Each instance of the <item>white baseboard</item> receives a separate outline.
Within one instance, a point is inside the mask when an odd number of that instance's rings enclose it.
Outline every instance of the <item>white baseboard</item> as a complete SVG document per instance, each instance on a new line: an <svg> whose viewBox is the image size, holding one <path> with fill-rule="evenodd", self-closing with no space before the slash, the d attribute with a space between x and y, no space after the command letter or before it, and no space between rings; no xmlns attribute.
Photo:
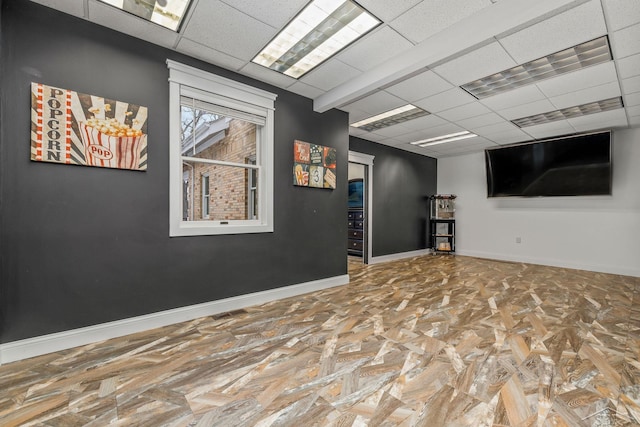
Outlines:
<svg viewBox="0 0 640 427"><path fill-rule="evenodd" d="M640 269L636 268L628 268L616 266L600 265L573 262L571 261L522 256L498 253L493 253L481 251L467 250L461 250L458 248L455 253L462 256L466 256L489 259L514 262L518 262L556 267L582 270L627 276L640 277Z"/></svg>
<svg viewBox="0 0 640 427"><path fill-rule="evenodd" d="M392 261L409 258L431 254L431 249L423 249L414 251L399 253L373 257L370 257L369 264L375 264L379 263Z"/></svg>
<svg viewBox="0 0 640 427"><path fill-rule="evenodd" d="M0 345L0 365L11 362L92 343L199 318L232 311L281 299L317 291L349 283L349 275L337 276L308 282L199 304L168 310L150 314L47 335L6 343Z"/></svg>

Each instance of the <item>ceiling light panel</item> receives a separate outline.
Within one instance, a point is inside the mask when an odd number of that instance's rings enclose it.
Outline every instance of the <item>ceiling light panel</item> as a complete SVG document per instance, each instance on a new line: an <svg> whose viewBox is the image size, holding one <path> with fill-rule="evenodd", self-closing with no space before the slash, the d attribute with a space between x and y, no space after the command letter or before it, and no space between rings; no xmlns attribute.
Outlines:
<svg viewBox="0 0 640 427"><path fill-rule="evenodd" d="M512 123L521 128L531 126L588 115L612 110L616 109L623 108L623 104L621 96L609 99L580 105L521 118L512 120Z"/></svg>
<svg viewBox="0 0 640 427"><path fill-rule="evenodd" d="M411 120L431 114L429 112L413 105L408 104L406 105L371 117L352 124L351 126L370 132L383 128Z"/></svg>
<svg viewBox="0 0 640 427"><path fill-rule="evenodd" d="M100 1L142 18L160 25L177 32L188 7L190 0L100 0Z"/></svg>
<svg viewBox="0 0 640 427"><path fill-rule="evenodd" d="M569 72L612 60L607 35L599 38L555 53L477 80L460 86L465 90L477 98L481 99Z"/></svg>
<svg viewBox="0 0 640 427"><path fill-rule="evenodd" d="M462 131L454 133L436 137L425 139L409 143L412 145L417 145L421 147L431 146L451 142L472 138L478 136L468 131Z"/></svg>
<svg viewBox="0 0 640 427"><path fill-rule="evenodd" d="M252 61L256 63L295 78L299 78L312 69L336 53L380 24L380 21L357 4L349 0L314 0L269 43Z"/></svg>

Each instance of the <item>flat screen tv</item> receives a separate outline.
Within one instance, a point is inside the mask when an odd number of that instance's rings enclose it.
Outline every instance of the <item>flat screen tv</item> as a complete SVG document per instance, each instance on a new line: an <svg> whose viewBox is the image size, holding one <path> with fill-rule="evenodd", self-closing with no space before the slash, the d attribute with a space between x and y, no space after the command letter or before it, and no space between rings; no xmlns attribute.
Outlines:
<svg viewBox="0 0 640 427"><path fill-rule="evenodd" d="M612 190L612 154L611 132L607 131L538 141L485 150L485 157L488 197L534 197L567 196L610 195Z"/></svg>
<svg viewBox="0 0 640 427"><path fill-rule="evenodd" d="M349 187L348 208L363 208L364 197L363 190L364 190L363 183L363 179L353 179L349 181Z"/></svg>

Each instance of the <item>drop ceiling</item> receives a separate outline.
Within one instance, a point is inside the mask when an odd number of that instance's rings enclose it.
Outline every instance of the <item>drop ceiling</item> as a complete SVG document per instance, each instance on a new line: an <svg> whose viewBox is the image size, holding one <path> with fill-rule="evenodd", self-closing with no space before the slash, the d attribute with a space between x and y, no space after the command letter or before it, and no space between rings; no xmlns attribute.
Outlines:
<svg viewBox="0 0 640 427"><path fill-rule="evenodd" d="M361 0L357 2L382 21L382 25L297 80L251 62L258 52L307 4L307 0L194 0L178 33L120 11L96 0L31 0L38 3L185 54L313 99L315 111L322 112L335 108L348 112L350 124L410 103L427 111L429 115L372 131L350 127L350 135L412 152L438 158L481 151L489 147L593 130L640 127L640 0ZM607 35L611 49L612 60L479 99L462 89L462 85ZM520 128L512 120L549 113L622 96L624 107L577 117L570 117ZM463 131L473 132L477 137L420 148L412 142Z"/></svg>

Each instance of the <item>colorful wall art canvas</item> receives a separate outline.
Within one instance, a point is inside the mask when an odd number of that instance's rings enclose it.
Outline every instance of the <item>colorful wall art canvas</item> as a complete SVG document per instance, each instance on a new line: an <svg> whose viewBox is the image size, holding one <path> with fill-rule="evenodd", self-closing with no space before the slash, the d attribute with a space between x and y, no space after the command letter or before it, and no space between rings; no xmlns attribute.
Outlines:
<svg viewBox="0 0 640 427"><path fill-rule="evenodd" d="M75 92L38 83L31 83L31 160L66 164L137 170L143 171L147 169L147 123L148 111L146 107Z"/></svg>
<svg viewBox="0 0 640 427"><path fill-rule="evenodd" d="M302 141L294 140L294 168L293 183L297 186L336 189L336 149Z"/></svg>

